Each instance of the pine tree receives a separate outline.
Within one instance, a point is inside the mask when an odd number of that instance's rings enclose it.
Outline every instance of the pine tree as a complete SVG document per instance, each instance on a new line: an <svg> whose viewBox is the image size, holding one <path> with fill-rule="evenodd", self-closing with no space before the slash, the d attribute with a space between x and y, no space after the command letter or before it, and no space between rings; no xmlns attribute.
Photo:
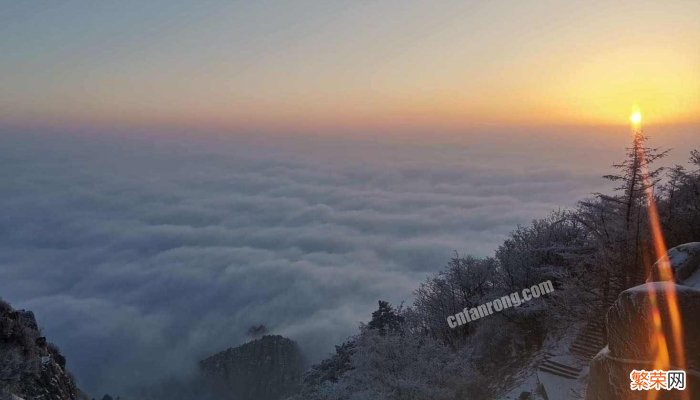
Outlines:
<svg viewBox="0 0 700 400"><path fill-rule="evenodd" d="M621 232L617 232L620 237L615 238L619 245L614 246L617 254L621 255L621 278L626 288L632 284L632 279L636 270L641 267L642 245L646 217L647 193L654 190L661 178L663 167L653 168L652 164L668 154L668 150L661 150L657 148L648 147L647 143L648 139L641 130L637 130L634 134L631 147L628 147L625 160L612 166L619 172L604 176L604 178L620 184L614 188L618 194L612 196L600 194L597 195L614 215L613 219L618 221L622 216Z"/></svg>
<svg viewBox="0 0 700 400"><path fill-rule="evenodd" d="M372 318L366 327L377 330L382 334L386 334L388 332L393 332L399 330L404 319L388 302L380 300L378 302L378 309L372 313Z"/></svg>

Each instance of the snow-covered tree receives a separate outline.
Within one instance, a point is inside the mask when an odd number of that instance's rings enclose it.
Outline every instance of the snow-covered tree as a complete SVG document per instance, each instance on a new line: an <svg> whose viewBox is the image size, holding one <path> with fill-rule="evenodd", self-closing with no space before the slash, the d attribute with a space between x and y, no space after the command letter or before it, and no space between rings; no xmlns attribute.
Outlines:
<svg viewBox="0 0 700 400"><path fill-rule="evenodd" d="M445 269L427 280L415 291L414 311L419 316L422 328L433 337L453 346L459 346L464 342L469 333L469 326L458 330L450 329L446 322L446 317L460 312L466 307L473 307L481 304L484 297L493 287L494 282L497 278L497 268L495 259L491 258L481 259L469 256L463 257L455 256L449 262Z"/></svg>
<svg viewBox="0 0 700 400"><path fill-rule="evenodd" d="M555 211L547 217L516 228L498 248L493 257L482 258L455 255L444 268L421 284L410 307L394 309L390 304L381 301L368 324L362 325L358 334L336 349L335 355L310 369L302 391L294 400L370 400L475 399L492 398L509 389L507 376L514 377L520 369L527 368L549 337L557 337L573 318L580 317L589 307L587 296L606 296L610 281L616 277L628 277L644 255L648 233L646 191L659 186L662 170L651 165L667 153L646 146L647 139L639 132L628 150L624 161L614 165L617 172L605 177L618 184L613 195L598 194L592 199L582 201L575 211ZM681 241L700 241L700 152L692 151L689 169L679 166L670 170L667 183L655 195L670 244ZM548 279L559 289L552 295L455 328L448 327L446 317ZM486 380L483 376L502 376L496 380Z"/></svg>
<svg viewBox="0 0 700 400"><path fill-rule="evenodd" d="M667 182L663 188L664 196L659 203L659 207L668 242L670 246L688 242L700 240L700 152L693 150L689 156L690 170L679 164L669 170Z"/></svg>
<svg viewBox="0 0 700 400"><path fill-rule="evenodd" d="M615 215L622 218L620 237L615 239L623 246L617 252L621 257L621 278L627 288L632 284L632 278L637 270L641 265L644 237L644 226L647 220L646 204L647 200L647 192L654 189L661 179L663 167L653 167L654 163L668 154L668 150L663 151L657 148L647 146L648 139L640 130L635 132L631 146L627 149L626 158L620 163L612 165L618 172L603 177L618 184L615 188L616 195L598 195Z"/></svg>

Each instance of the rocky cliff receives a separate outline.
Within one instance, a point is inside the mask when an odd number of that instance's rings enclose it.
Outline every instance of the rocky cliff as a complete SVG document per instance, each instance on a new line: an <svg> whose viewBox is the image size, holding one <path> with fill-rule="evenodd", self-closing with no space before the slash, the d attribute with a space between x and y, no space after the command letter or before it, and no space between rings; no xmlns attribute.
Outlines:
<svg viewBox="0 0 700 400"><path fill-rule="evenodd" d="M214 355L200 362L201 371L222 399L241 400L278 400L294 393L299 387L304 369L304 363L302 355L296 343L289 339L279 336L265 336L257 340L254 340L238 347L232 348Z"/></svg>
<svg viewBox="0 0 700 400"><path fill-rule="evenodd" d="M74 400L83 398L74 381L66 368L66 361L56 346L48 342L41 334L33 313L29 311L15 310L0 299L0 399L49 400Z"/></svg>
<svg viewBox="0 0 700 400"><path fill-rule="evenodd" d="M652 272L646 284L631 288L622 292L607 313L607 332L608 346L602 349L591 362L589 382L586 396L586 400L627 400L651 398L648 391L630 391L630 372L634 369L654 370L655 344L654 333L655 319L662 321L662 328L666 337L670 338L674 336L670 324L669 298L673 299L683 331L682 345L687 376L685 390L662 390L658 398L666 400L685 399L700 399L700 322L697 317L700 313L700 243L694 242L675 247L669 251L667 256L673 270L674 282L670 284L659 282L659 262L652 267ZM669 356L671 365L677 365L678 359L672 352ZM659 311L655 311L654 305L658 306Z"/></svg>

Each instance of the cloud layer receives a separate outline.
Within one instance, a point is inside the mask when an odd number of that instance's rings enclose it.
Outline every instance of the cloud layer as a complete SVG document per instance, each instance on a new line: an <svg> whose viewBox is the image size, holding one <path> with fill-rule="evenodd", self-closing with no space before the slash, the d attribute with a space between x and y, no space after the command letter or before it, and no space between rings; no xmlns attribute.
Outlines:
<svg viewBox="0 0 700 400"><path fill-rule="evenodd" d="M62 348L82 386L91 392L116 392L159 376L188 371L199 358L245 341L248 328L258 324L299 341L312 361L354 332L359 321L367 319L377 300L408 301L420 281L443 266L454 251L488 256L511 229L557 207L571 205L584 194L601 188L600 170L558 163L555 170L536 154L493 146L427 146L329 138L252 140L243 138L221 139L154 140L147 138L9 135L0 141L0 295L16 306L34 309L48 336Z"/></svg>

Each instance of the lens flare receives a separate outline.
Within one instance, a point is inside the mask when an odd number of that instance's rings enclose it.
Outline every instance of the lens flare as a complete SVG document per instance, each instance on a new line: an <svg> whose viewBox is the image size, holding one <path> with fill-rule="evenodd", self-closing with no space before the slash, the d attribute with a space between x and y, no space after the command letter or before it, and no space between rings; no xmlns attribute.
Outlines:
<svg viewBox="0 0 700 400"><path fill-rule="evenodd" d="M686 369L685 351L683 345L683 331L677 294L675 288L674 275L669 258L667 256L667 245L663 234L661 222L656 203L652 180L649 174L644 146L637 146L639 159L643 168L642 177L646 188L645 192L653 253L658 260L657 265L660 282L655 285L662 285L664 294L666 298L666 309L662 307L659 301L659 295L654 284L648 284L648 290L652 320L652 350L655 354L653 362L654 369L670 370L675 369ZM630 119L633 124L633 132L636 140L642 140L643 136L641 128L641 113L637 111L631 115ZM659 394L655 391L650 391L647 396L647 400L655 400ZM680 397L685 400L689 398L688 392L680 392ZM665 316L671 321L663 321ZM666 331L663 327L668 327L670 332Z"/></svg>

